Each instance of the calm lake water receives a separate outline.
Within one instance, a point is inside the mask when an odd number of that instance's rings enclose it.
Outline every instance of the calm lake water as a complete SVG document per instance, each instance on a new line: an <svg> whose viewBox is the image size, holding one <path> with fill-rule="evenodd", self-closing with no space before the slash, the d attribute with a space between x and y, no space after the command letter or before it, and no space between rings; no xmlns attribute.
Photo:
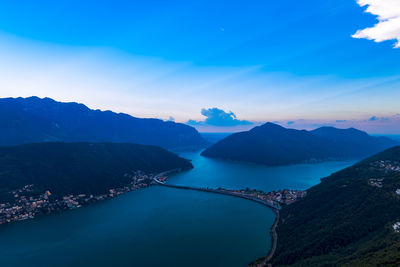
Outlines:
<svg viewBox="0 0 400 267"><path fill-rule="evenodd" d="M207 158L200 156L200 153L180 153L181 157L191 160L195 168L191 170L173 175L168 180L169 183L180 185L189 185L202 187L206 186L211 187L221 187L234 189L238 189L247 187L267 191L271 191L279 189L306 189L319 183L321 178L328 176L332 173L354 164L356 161L334 161L315 164L303 164L273 167L248 163L244 163L220 160Z"/></svg>
<svg viewBox="0 0 400 267"><path fill-rule="evenodd" d="M180 190L155 186L126 194L119 197L83 208L63 213L0 227L0 266L171 266L244 266L251 261L266 254L270 245L269 228L275 218L272 211L261 205L238 198L201 192ZM318 183L320 178L348 166L354 162L332 162L309 165L296 165L280 167L271 167L214 160L201 157L198 153L182 153L181 156L192 160L195 169L171 176L168 183L200 186L237 188L250 187L268 191L276 189L289 188L304 189Z"/></svg>

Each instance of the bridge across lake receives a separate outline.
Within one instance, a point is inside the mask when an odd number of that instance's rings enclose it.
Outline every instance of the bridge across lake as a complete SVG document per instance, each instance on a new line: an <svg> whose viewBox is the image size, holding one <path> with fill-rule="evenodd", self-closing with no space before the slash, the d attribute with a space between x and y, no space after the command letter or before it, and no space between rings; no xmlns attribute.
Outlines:
<svg viewBox="0 0 400 267"><path fill-rule="evenodd" d="M266 266L269 261L271 260L275 252L277 244L277 237L276 228L278 224L279 220L279 214L280 206L276 206L268 202L261 199L243 194L222 189L202 188L198 187L175 185L171 184L167 184L158 180L158 178L172 171L167 172L156 175L153 179L155 181L155 185L158 185L171 188L187 190L192 190L205 192L217 194L221 194L241 198L255 202L265 206L273 210L276 216L273 224L270 230L272 241L271 248L267 256L262 261L263 266Z"/></svg>
<svg viewBox="0 0 400 267"><path fill-rule="evenodd" d="M218 194L221 194L245 199L259 203L272 209L278 211L280 208L266 201L256 198L257 197L248 196L244 194L236 193L221 189L202 188L187 186L183 186L177 185L167 184L160 182L156 183L162 186L179 189L190 190L200 191Z"/></svg>

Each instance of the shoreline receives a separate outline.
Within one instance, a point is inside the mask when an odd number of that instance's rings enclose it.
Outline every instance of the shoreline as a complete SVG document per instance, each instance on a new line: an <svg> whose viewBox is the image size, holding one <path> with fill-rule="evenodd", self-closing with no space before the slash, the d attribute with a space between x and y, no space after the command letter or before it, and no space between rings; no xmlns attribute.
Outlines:
<svg viewBox="0 0 400 267"><path fill-rule="evenodd" d="M275 215L275 219L274 222L270 228L271 241L271 247L266 257L259 258L263 260L262 265L254 265L257 266L265 266L268 262L273 256L275 252L277 243L277 237L276 228L278 224L279 220L279 213L280 207L278 203L277 205L271 204L276 201L269 201L263 200L259 198L232 191L225 189L219 188L217 189L185 186L169 184L166 184L158 179L163 179L164 182L168 177L168 175L181 171L181 169L172 169L164 172L153 175L150 182L145 186L141 186L137 188L133 188L124 192L118 192L118 194L114 194L115 189L112 188L113 192L110 191L110 198L107 193L100 200L95 197L91 197L91 202L82 203L78 203L82 205L70 207L46 213L39 214L35 214L35 216L29 217L26 219L33 219L45 215L49 215L57 213L61 213L66 211L75 209L93 204L102 200L105 200L126 193L135 191L140 188L144 188L156 185L172 188L184 190L191 190L211 193L218 194L240 198L254 202L262 205L272 210ZM16 223L23 220L16 220L14 221L7 222L3 224ZM248 266L254 266L252 263Z"/></svg>
<svg viewBox="0 0 400 267"><path fill-rule="evenodd" d="M278 238L276 230L277 227L279 222L279 211L274 211L275 215L275 219L270 231L271 235L272 242L271 244L271 248L268 254L263 262L261 266L266 266L269 264L271 267L272 265L268 263L271 260L275 253L277 245Z"/></svg>
<svg viewBox="0 0 400 267"><path fill-rule="evenodd" d="M126 174L131 176L131 182L122 187L110 188L107 189L103 192L95 195L88 193L69 193L65 195L58 194L55 196L48 190L44 192L32 192L33 184L24 186L23 188L8 192L13 194L14 198L12 202L0 203L0 226L1 226L26 220L31 220L40 216L44 216L85 207L97 202L113 198L126 193L135 191L139 189L149 187L157 176L172 172L173 171L179 171L179 169L173 169L156 175L148 174L138 170L134 171L130 174ZM31 193L30 197L27 196Z"/></svg>

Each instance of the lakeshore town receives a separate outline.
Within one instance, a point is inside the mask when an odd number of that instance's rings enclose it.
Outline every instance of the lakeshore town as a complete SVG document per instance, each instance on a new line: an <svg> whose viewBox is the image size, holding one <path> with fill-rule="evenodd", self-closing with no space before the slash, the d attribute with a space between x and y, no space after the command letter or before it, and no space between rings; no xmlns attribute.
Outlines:
<svg viewBox="0 0 400 267"><path fill-rule="evenodd" d="M369 164L371 165L370 166L380 171L382 171L386 174L396 172L400 172L400 163L396 161L393 162L389 160L380 160ZM373 187L382 188L384 183L384 177L381 177L377 178L369 178L368 180L368 184ZM400 188L395 190L396 195L400 195Z"/></svg>
<svg viewBox="0 0 400 267"><path fill-rule="evenodd" d="M400 162L396 161L384 160L380 160L370 164L372 167L384 172L386 174L396 172L400 172ZM381 178L372 178L368 179L368 184L373 187L382 188L384 183L384 177L379 177ZM395 233L400 233L400 220L399 222L395 222L392 226L393 229ZM396 195L400 196L400 188L396 188L395 191Z"/></svg>
<svg viewBox="0 0 400 267"><path fill-rule="evenodd" d="M395 172L400 172L400 162L396 161L384 160L379 160L369 164L371 166L386 173Z"/></svg>
<svg viewBox="0 0 400 267"><path fill-rule="evenodd" d="M10 194L11 200L4 203L0 203L0 225L17 221L32 219L40 215L49 214L77 208L99 201L111 198L140 188L144 188L154 184L163 183L167 180L168 175L159 175L147 174L141 171L136 171L131 174L124 174L131 178L131 182L125 187L108 189L108 193L98 195L78 194L69 194L59 198L54 198L48 189L38 195L34 184L26 185L22 188L8 192ZM307 191L297 190L281 190L269 192L265 192L258 190L248 188L240 190L234 190L219 188L216 191L227 192L257 199L268 203L278 208L283 204L290 204L305 196Z"/></svg>
<svg viewBox="0 0 400 267"><path fill-rule="evenodd" d="M218 190L236 194L253 198L266 202L278 208L279 209L281 204L289 205L306 196L306 191L302 190L290 190L288 189L269 192L264 192L260 190L246 188L246 189L237 190L233 190L218 188Z"/></svg>
<svg viewBox="0 0 400 267"><path fill-rule="evenodd" d="M247 197L259 200L266 202L279 209L280 208L280 204L284 204L288 205L293 203L301 198L306 197L306 191L302 190L291 190L287 189L283 190L279 190L270 192L266 192L259 190L247 188L238 190L232 189L227 189L220 187L216 189L212 189L207 187L208 188L198 188L202 189L214 191L218 191L222 193L228 193L231 195L238 195ZM164 184L169 177L165 175L161 175L157 178L157 182Z"/></svg>
<svg viewBox="0 0 400 267"><path fill-rule="evenodd" d="M124 176L131 178L131 182L126 187L108 189L108 193L98 195L76 194L77 195L70 194L57 199L52 198L52 193L48 190L47 190L40 194L35 194L36 190L33 184L26 185L22 188L8 192L11 196L11 200L5 203L0 203L0 225L2 224L34 218L39 215L48 214L70 209L75 209L94 202L114 197L125 193L131 191L149 186L153 179L153 174L147 174L141 171L136 171L131 174L126 173Z"/></svg>
<svg viewBox="0 0 400 267"><path fill-rule="evenodd" d="M52 192L46 190L38 194L34 184L29 184L19 189L8 192L9 196L9 201L0 204L0 225L3 224L35 218L40 215L58 212L70 209L75 209L99 201L111 198L140 188L144 188L157 183L165 183L168 178L167 174L161 174L157 175L151 174L147 174L141 171L135 171L130 174L126 173L124 176L128 177L132 180L128 185L118 188L110 188L107 193L97 195L81 194L69 194L58 198L52 197ZM306 196L307 191L299 190L290 190L288 189L269 192L264 192L259 190L246 188L238 190L219 188L214 191L218 191L257 199L268 203L279 209L282 204L289 205ZM370 164L370 166L384 172L386 174L394 172L400 172L400 163L396 161L380 160ZM368 178L368 184L374 187L382 188L384 181L384 176L377 178ZM396 231L400 231L400 222L393 227ZM395 190L396 195L400 195L400 188Z"/></svg>

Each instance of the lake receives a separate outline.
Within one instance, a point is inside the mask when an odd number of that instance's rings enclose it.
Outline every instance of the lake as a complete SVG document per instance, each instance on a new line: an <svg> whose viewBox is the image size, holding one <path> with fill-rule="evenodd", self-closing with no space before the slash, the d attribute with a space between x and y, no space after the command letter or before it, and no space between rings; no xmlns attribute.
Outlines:
<svg viewBox="0 0 400 267"><path fill-rule="evenodd" d="M335 161L313 164L302 164L283 166L267 166L248 163L244 163L214 159L203 157L198 153L180 153L180 156L193 161L194 169L188 171L173 175L168 180L169 183L180 185L188 185L202 187L206 186L211 187L221 187L233 189L239 189L247 187L266 191L270 191L287 188L292 189L306 189L319 183L321 178L328 176L332 173L354 164L356 161Z"/></svg>
<svg viewBox="0 0 400 267"><path fill-rule="evenodd" d="M154 186L125 194L119 197L79 209L0 227L0 266L132 266L244 266L251 261L266 254L270 245L269 229L274 219L274 212L259 204L238 198L202 192L181 190ZM168 182L183 185L236 188L250 187L268 191L285 188L304 189L316 184L324 177L353 163L348 161L273 167L209 159L202 157L198 153L180 153L183 157L191 159L195 169L171 176Z"/></svg>

